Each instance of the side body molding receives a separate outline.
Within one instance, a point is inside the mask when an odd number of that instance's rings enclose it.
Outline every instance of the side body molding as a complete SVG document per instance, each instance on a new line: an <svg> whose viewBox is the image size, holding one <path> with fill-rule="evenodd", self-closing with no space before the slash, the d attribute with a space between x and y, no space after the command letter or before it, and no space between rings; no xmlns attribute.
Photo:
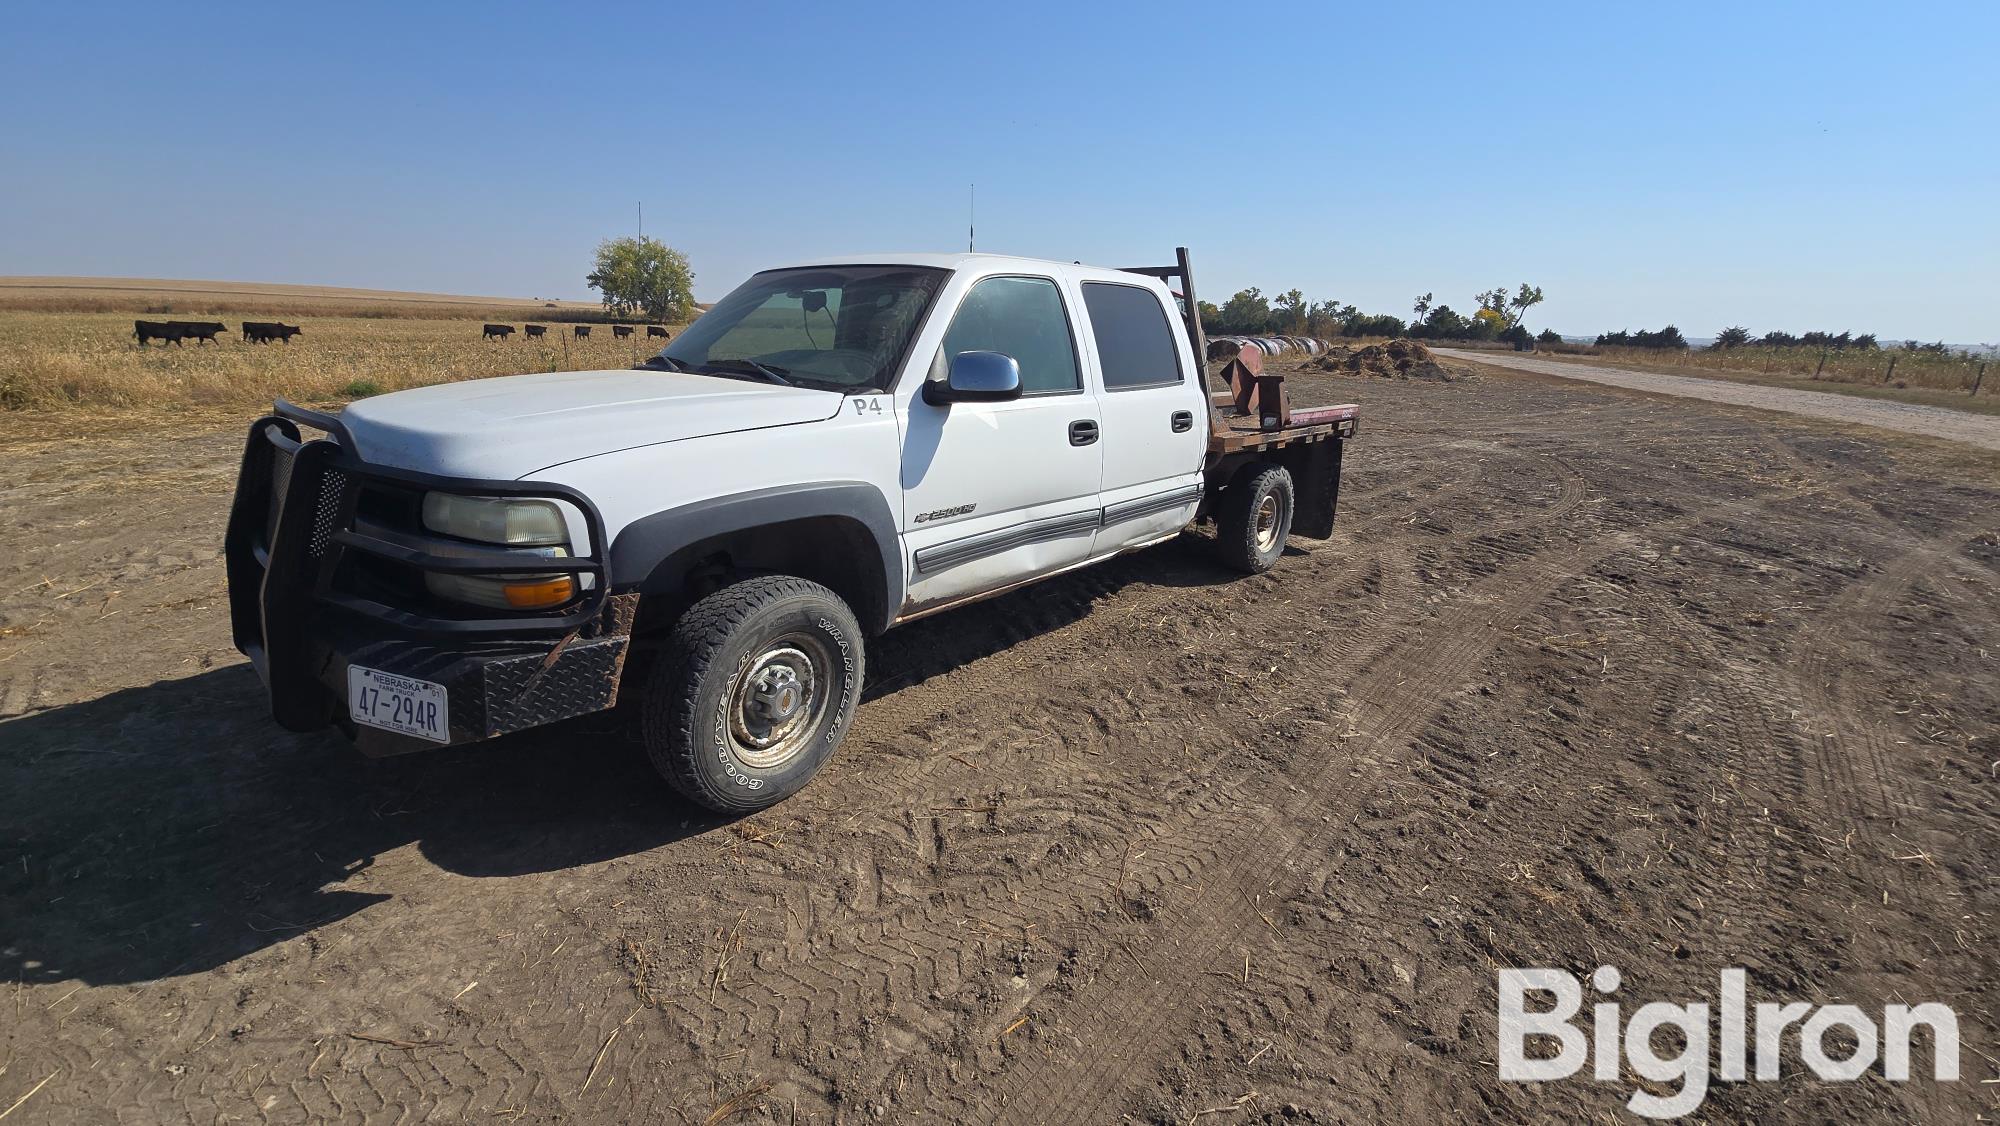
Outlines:
<svg viewBox="0 0 2000 1126"><path fill-rule="evenodd" d="M668 592L678 589L687 568L703 556L702 546L738 533L803 520L832 518L857 524L875 548L872 558L851 561L881 589L868 592L878 600L873 607L853 607L865 626L884 630L900 611L908 585L896 520L879 487L859 481L835 481L770 487L698 501L634 520L616 534L610 548L610 580L613 591Z"/></svg>

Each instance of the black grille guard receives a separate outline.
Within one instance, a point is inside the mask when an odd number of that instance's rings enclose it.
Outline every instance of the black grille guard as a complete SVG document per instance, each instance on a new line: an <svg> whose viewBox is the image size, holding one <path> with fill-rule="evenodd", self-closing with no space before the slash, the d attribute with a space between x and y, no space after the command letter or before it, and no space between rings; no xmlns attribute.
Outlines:
<svg viewBox="0 0 2000 1126"><path fill-rule="evenodd" d="M275 718L308 722L325 706L316 687L309 639L315 616L331 608L382 624L387 634L421 640L471 642L564 637L600 618L609 591L604 522L594 504L578 490L554 483L446 477L363 463L352 454L353 440L339 418L279 400L249 430L224 541L234 642L251 660L270 690ZM446 556L423 550L420 541L404 542L354 529L360 483L373 480L410 488L472 496L562 500L578 508L586 526L591 554L527 559L508 551L467 548ZM346 552L361 552L421 570L444 573L592 575L593 581L575 606L562 613L531 613L484 619L433 617L336 590L333 577ZM300 425L325 432L327 439L305 440Z"/></svg>

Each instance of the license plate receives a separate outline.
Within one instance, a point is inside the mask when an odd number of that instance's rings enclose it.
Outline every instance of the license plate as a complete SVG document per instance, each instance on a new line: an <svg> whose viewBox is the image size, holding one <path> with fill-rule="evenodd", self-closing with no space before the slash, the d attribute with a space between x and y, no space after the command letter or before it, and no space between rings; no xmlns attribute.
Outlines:
<svg viewBox="0 0 2000 1126"><path fill-rule="evenodd" d="M351 719L356 723L441 743L449 743L448 695L446 688L438 683L406 677L366 667L349 665L348 680Z"/></svg>

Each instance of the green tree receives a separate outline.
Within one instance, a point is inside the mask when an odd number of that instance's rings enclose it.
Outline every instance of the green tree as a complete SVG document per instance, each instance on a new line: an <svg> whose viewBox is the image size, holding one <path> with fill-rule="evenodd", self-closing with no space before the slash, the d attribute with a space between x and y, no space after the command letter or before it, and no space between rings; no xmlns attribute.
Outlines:
<svg viewBox="0 0 2000 1126"><path fill-rule="evenodd" d="M1423 321L1424 336L1437 339L1466 339L1473 335L1472 323L1446 305L1441 304L1431 309Z"/></svg>
<svg viewBox="0 0 2000 1126"><path fill-rule="evenodd" d="M1270 331L1271 311L1269 303L1258 288L1251 287L1232 296L1221 309L1220 322L1226 334L1259 334Z"/></svg>
<svg viewBox="0 0 2000 1126"><path fill-rule="evenodd" d="M597 249L594 268L586 277L588 285L600 291L606 312L620 317L642 313L650 319L675 322L687 320L693 311L692 272L685 255L652 238L627 238L604 240Z"/></svg>
<svg viewBox="0 0 2000 1126"><path fill-rule="evenodd" d="M1278 324L1289 333L1297 334L1303 332L1308 304L1301 290L1295 288L1275 298L1274 302Z"/></svg>
<svg viewBox="0 0 2000 1126"><path fill-rule="evenodd" d="M1526 310L1542 302L1544 298L1542 289L1523 282L1516 293L1507 303L1513 310L1510 326L1521 326Z"/></svg>
<svg viewBox="0 0 2000 1126"><path fill-rule="evenodd" d="M1340 304L1336 301L1328 300L1313 304L1309 309L1307 315L1307 334L1322 339L1338 335L1341 329Z"/></svg>
<svg viewBox="0 0 2000 1126"><path fill-rule="evenodd" d="M1414 319L1412 324L1420 324L1424 322L1434 303L1434 293L1428 292L1416 298L1413 304Z"/></svg>
<svg viewBox="0 0 2000 1126"><path fill-rule="evenodd" d="M1730 326L1721 331L1711 346L1712 349L1720 350L1740 347L1748 345L1752 339L1748 328L1740 326Z"/></svg>

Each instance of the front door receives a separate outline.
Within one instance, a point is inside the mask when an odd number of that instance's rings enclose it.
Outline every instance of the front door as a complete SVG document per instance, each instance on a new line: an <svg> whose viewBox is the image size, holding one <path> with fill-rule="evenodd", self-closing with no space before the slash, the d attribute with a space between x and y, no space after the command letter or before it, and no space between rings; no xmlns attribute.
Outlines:
<svg viewBox="0 0 2000 1126"><path fill-rule="evenodd" d="M902 475L905 543L910 553L910 607L918 610L1006 587L1088 559L1098 521L1101 460L1096 396L1085 387L1069 310L1060 286L1050 277L1023 275L986 277L973 285L959 304L932 364L931 377L942 379L951 355L976 350L1000 352L1016 359L1022 377L1022 397L1009 402L930 405L919 394L909 401L903 427Z"/></svg>

